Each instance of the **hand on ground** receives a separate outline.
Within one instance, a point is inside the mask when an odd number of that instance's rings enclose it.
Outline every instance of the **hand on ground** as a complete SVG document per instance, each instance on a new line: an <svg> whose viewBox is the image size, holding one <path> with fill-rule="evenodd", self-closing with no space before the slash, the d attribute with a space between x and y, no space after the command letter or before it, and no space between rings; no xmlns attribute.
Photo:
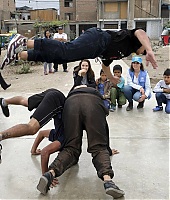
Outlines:
<svg viewBox="0 0 170 200"><path fill-rule="evenodd" d="M115 149L112 149L112 155L117 154L119 154L119 151Z"/></svg>
<svg viewBox="0 0 170 200"><path fill-rule="evenodd" d="M54 178L51 185L50 186L51 188L56 187L57 184L59 184L59 182L57 178Z"/></svg>
<svg viewBox="0 0 170 200"><path fill-rule="evenodd" d="M41 153L41 149L36 149L36 151L30 153L33 155L40 155Z"/></svg>

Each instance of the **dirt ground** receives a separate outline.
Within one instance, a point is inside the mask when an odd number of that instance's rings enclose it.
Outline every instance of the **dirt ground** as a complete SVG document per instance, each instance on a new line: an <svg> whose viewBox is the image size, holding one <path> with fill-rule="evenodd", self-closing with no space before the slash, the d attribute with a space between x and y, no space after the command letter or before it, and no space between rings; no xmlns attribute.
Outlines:
<svg viewBox="0 0 170 200"><path fill-rule="evenodd" d="M31 66L31 69L32 73L24 74L17 74L16 71L20 69L22 65L18 66L8 66L4 68L1 72L7 83L11 83L12 85L7 91L22 93L33 93L35 92L44 90L48 88L55 87L60 84L60 80L64 78L63 77L62 66L60 66L60 71L62 72L57 72L57 76L55 74L51 74L47 76L46 77L43 73L43 65L41 64L39 65ZM170 67L170 59L169 54L170 46L167 46L163 47L154 47L155 50L156 48L155 54L157 62L159 67L155 70L150 66L144 68L148 71L151 81L151 85L153 88L155 84L163 77L162 75L165 69ZM73 67L72 69L73 64L69 63L68 67L70 75L71 77L72 75ZM131 60L130 56L129 58L123 59L130 67ZM4 49L0 57L0 61L2 61L3 57L6 52ZM4 91L3 90L0 86L0 91ZM142 56L144 60L145 60L145 56ZM65 86L67 87L67 83Z"/></svg>

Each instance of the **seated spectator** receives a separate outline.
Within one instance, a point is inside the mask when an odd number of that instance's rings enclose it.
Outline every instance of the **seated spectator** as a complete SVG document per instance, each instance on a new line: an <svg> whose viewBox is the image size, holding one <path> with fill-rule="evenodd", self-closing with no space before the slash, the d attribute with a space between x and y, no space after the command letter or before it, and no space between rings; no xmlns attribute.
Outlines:
<svg viewBox="0 0 170 200"><path fill-rule="evenodd" d="M164 103L166 105L165 108L165 112L168 114L170 114L170 70L169 68L164 71L163 78L165 80L160 80L156 85L154 88L153 93L154 91L157 103L157 106L154 108L153 109L154 112L161 111L163 110L163 108L162 104Z"/></svg>
<svg viewBox="0 0 170 200"><path fill-rule="evenodd" d="M102 69L101 68L100 75L100 79L99 77L96 81L96 88L100 93L103 96L104 100L103 99L105 107L109 109L110 107L110 86L111 84L109 80L108 80L106 75Z"/></svg>
<svg viewBox="0 0 170 200"><path fill-rule="evenodd" d="M92 70L90 61L86 59L85 59L81 61L78 66L75 67L73 72L74 84L73 88L71 89L73 89L77 86L83 85L87 85L87 87L91 87L95 88L96 86L95 79L95 75L93 70Z"/></svg>
<svg viewBox="0 0 170 200"><path fill-rule="evenodd" d="M111 104L110 110L112 113L115 109L116 111L116 101L117 99L118 107L118 108L122 108L123 107L121 106L126 104L126 99L124 95L123 91L122 91L124 86L125 80L122 76L122 67L119 65L115 65L113 68L113 72L114 76L116 76L120 78L120 83L117 84L116 87L112 87L110 90L110 94Z"/></svg>
<svg viewBox="0 0 170 200"><path fill-rule="evenodd" d="M137 108L138 109L140 109L144 107L145 98L146 99L150 99L151 95L151 88L149 76L147 72L147 71L144 70L144 68L141 57L138 57L136 56L132 58L132 61L130 69L128 70L127 77L127 85L125 86L124 87L123 91L125 96L129 103L126 109L128 111L129 111L133 109L133 100L139 102Z"/></svg>

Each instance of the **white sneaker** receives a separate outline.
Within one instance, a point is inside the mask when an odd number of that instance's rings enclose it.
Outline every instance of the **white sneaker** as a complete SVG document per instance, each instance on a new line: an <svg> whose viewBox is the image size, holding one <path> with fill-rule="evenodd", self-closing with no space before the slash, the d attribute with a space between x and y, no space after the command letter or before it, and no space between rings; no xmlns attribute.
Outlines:
<svg viewBox="0 0 170 200"><path fill-rule="evenodd" d="M13 61L15 60L16 56L16 54L26 49L26 37L19 34L16 34L12 40L10 42L7 49L7 53L4 58L2 63L1 64L1 69L5 68L3 67L9 64Z"/></svg>

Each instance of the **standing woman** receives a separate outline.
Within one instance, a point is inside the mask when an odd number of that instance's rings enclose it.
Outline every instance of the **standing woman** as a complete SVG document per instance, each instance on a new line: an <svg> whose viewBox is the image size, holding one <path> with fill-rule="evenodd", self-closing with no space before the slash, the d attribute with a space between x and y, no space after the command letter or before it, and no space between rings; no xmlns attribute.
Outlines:
<svg viewBox="0 0 170 200"><path fill-rule="evenodd" d="M74 81L74 85L72 89L76 87L76 86L85 85L88 87L92 87L95 88L96 86L95 79L95 75L93 70L92 70L90 61L87 59L85 59L81 61L78 66L74 68L73 75Z"/></svg>
<svg viewBox="0 0 170 200"><path fill-rule="evenodd" d="M138 57L136 56L132 58L132 61L130 69L128 70L127 77L127 85L123 88L124 94L129 103L126 109L128 111L132 110L133 108L133 100L139 102L137 108L138 109L143 108L145 100L146 99L150 99L151 95L151 90L150 79L148 74L147 71L144 70L144 68L141 57Z"/></svg>
<svg viewBox="0 0 170 200"><path fill-rule="evenodd" d="M47 65L49 68L49 73L52 73L52 63L50 63L44 62L44 75L48 75L47 69ZM51 34L49 30L45 30L44 35L44 39L52 39Z"/></svg>

